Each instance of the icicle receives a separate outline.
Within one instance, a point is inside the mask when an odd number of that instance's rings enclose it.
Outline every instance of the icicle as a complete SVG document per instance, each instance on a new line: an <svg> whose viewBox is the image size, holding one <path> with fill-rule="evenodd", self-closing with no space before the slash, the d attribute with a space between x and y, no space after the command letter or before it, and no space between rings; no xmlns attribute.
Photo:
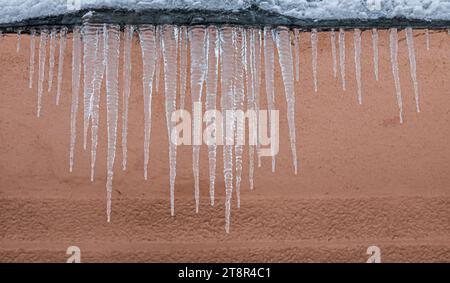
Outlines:
<svg viewBox="0 0 450 283"><path fill-rule="evenodd" d="M340 64L340 70L342 83L342 87L344 91L346 90L345 73L345 52L346 54L345 47L345 33L344 29L341 28L339 34L339 44Z"/></svg>
<svg viewBox="0 0 450 283"><path fill-rule="evenodd" d="M161 51L162 37L162 26L157 26L156 29L156 60L155 79L155 88L156 94L160 94L160 79L161 75L160 74L161 70L161 66L162 50Z"/></svg>
<svg viewBox="0 0 450 283"><path fill-rule="evenodd" d="M253 86L255 94L255 101L257 116L259 116L260 103L260 99L261 71L262 41L262 35L260 29L253 30L255 39L254 42L254 72L253 70L254 75ZM257 141L257 146L256 144L257 151L258 163L258 167L261 167L262 163L261 161L260 146L260 140L258 136Z"/></svg>
<svg viewBox="0 0 450 283"><path fill-rule="evenodd" d="M119 98L118 83L119 59L120 51L120 27L117 25L108 25L108 30L104 39L104 55L106 66L106 93L107 115L107 131L108 135L107 158L107 182L106 186L107 194L107 222L110 222L111 216L112 186L114 171L114 165L116 148L118 116L118 102Z"/></svg>
<svg viewBox="0 0 450 283"><path fill-rule="evenodd" d="M50 50L49 65L49 69L48 88L48 92L50 92L52 87L53 81L53 75L55 63L55 56L56 40L57 32L56 28L54 28L51 30L50 37Z"/></svg>
<svg viewBox="0 0 450 283"><path fill-rule="evenodd" d="M247 61L249 66L247 72L247 85L248 83L247 92L247 109L251 111L255 111L256 107L254 82L255 60L254 54L255 48L255 35L253 30L249 29L247 37L246 48ZM252 131L253 131L253 135L249 132L249 137L253 138L251 141L249 138L249 147L248 145L249 153L249 189L253 191L254 185L254 151L256 141L255 138L257 139L257 121L250 120L250 124L249 131Z"/></svg>
<svg viewBox="0 0 450 283"><path fill-rule="evenodd" d="M284 83L284 89L287 107L287 117L288 121L290 142L291 146L292 160L295 174L297 174L297 164L296 139L295 114L295 101L294 82L292 64L291 48L289 34L289 30L286 28L279 28L278 33L276 40L278 50L279 58L279 62L281 67L283 83ZM273 151L271 155L276 155Z"/></svg>
<svg viewBox="0 0 450 283"><path fill-rule="evenodd" d="M245 55L243 42L244 42L243 32L244 32L242 28L236 28L233 30L235 39L234 42L235 57L234 88L235 93L234 110L244 114L244 79L243 75L244 65L244 55ZM245 123L244 119L236 119L236 123L235 127L236 131L235 156L236 184L237 207L240 208L240 187L242 175L242 165L243 147L245 136L244 130L245 128Z"/></svg>
<svg viewBox="0 0 450 283"><path fill-rule="evenodd" d="M91 169L91 181L95 180L94 179L95 168L98 139L99 113L99 108L101 88L105 71L106 66L104 50L105 43L105 39L107 36L108 29L106 24L104 24L103 27L97 27L96 32L95 39L97 47L95 50L95 62L93 84L93 91L91 103Z"/></svg>
<svg viewBox="0 0 450 283"><path fill-rule="evenodd" d="M73 39L72 62L72 94L71 117L71 126L70 149L70 164L69 169L71 173L73 169L74 149L76 141L76 124L77 120L78 104L80 84L81 58L81 48L80 27L74 27L73 32Z"/></svg>
<svg viewBox="0 0 450 283"><path fill-rule="evenodd" d="M57 88L56 101L56 105L59 105L59 101L61 93L61 89L63 72L64 60L66 44L67 36L67 28L63 27L60 31L59 49L58 68Z"/></svg>
<svg viewBox="0 0 450 283"><path fill-rule="evenodd" d="M299 31L298 29L294 29L294 40L295 66L295 80L298 81L299 81L300 66L300 48L299 44L300 38Z"/></svg>
<svg viewBox="0 0 450 283"><path fill-rule="evenodd" d="M169 144L170 183L170 192L171 214L174 217L174 189L176 174L176 151L177 147L176 142L171 139L171 133L175 125L171 118L173 113L176 109L177 76L177 48L178 30L175 26L164 26L162 37L162 43L161 47L163 55L164 66L165 98L165 107ZM203 44L201 50L205 49ZM204 40L200 42L204 44Z"/></svg>
<svg viewBox="0 0 450 283"><path fill-rule="evenodd" d="M21 45L21 31L20 29L17 33L17 40L16 53L19 53Z"/></svg>
<svg viewBox="0 0 450 283"><path fill-rule="evenodd" d="M230 227L231 206L231 202L233 187L233 153L234 131L234 115L233 111L234 105L233 80L233 71L234 53L232 39L232 28L228 27L222 27L220 31L220 55L221 77L221 88L222 92L221 101L221 107L224 118L223 124L224 124L223 131L224 137L225 135L223 150L223 163L224 161L223 172L226 191L225 214L225 229L228 234Z"/></svg>
<svg viewBox="0 0 450 283"><path fill-rule="evenodd" d="M126 25L124 34L125 40L124 44L123 73L123 80L124 84L123 91L123 101L122 124L122 169L126 171L127 159L127 136L128 114L128 102L130 94L131 86L131 46L133 38L134 30L134 26Z"/></svg>
<svg viewBox="0 0 450 283"><path fill-rule="evenodd" d="M179 43L180 61L180 109L184 109L185 105L186 90L187 80L186 71L187 73L187 57L188 45L187 30L184 26L180 28L180 39Z"/></svg>
<svg viewBox="0 0 450 283"><path fill-rule="evenodd" d="M430 40L429 33L429 29L425 29L425 32L426 46L428 52L430 49Z"/></svg>
<svg viewBox="0 0 450 283"><path fill-rule="evenodd" d="M35 38L36 32L33 28L30 33L30 54L29 73L29 88L32 88L34 72L35 58Z"/></svg>
<svg viewBox="0 0 450 283"><path fill-rule="evenodd" d="M219 48L218 40L218 31L216 27L212 26L207 29L207 44L208 48L207 53L207 61L208 63L206 77L206 111L212 111L216 110L217 85L218 79L218 46ZM210 199L211 205L214 205L215 183L216 165L217 147L216 143L217 139L216 138L217 131L216 126L216 119L215 115L207 122L207 128L212 127L212 131L214 140L214 144L208 145L209 170L210 182Z"/></svg>
<svg viewBox="0 0 450 283"><path fill-rule="evenodd" d="M362 96L361 75L361 30L359 29L355 29L354 32L354 42L355 62L355 73L357 84L358 100L359 104L362 104Z"/></svg>
<svg viewBox="0 0 450 283"><path fill-rule="evenodd" d="M314 89L317 94L317 40L318 42L317 33L317 29L312 29L311 34L312 55L312 67L313 73Z"/></svg>
<svg viewBox="0 0 450 283"><path fill-rule="evenodd" d="M413 83L414 91L415 95L416 109L417 112L420 112L420 105L419 94L417 77L416 72L416 63L414 47L413 31L411 27L407 27L409 28L406 28L406 38L408 49L409 58L410 66L410 71L411 79Z"/></svg>
<svg viewBox="0 0 450 283"><path fill-rule="evenodd" d="M332 29L330 33L331 46L332 52L333 70L333 74L334 78L337 78L337 69L336 44L336 33L334 29Z"/></svg>
<svg viewBox="0 0 450 283"><path fill-rule="evenodd" d="M147 172L148 168L151 127L152 105L153 80L155 73L157 53L156 52L156 34L154 26L144 25L139 27L139 34L142 54L143 74L142 81L143 79L144 114L145 112L144 125L144 177L147 181Z"/></svg>
<svg viewBox="0 0 450 283"><path fill-rule="evenodd" d="M46 51L46 50L48 38L48 30L45 29L41 30L39 49L39 66L38 83L37 104L37 117L40 117L40 115L42 104L43 86L45 74Z"/></svg>
<svg viewBox="0 0 450 283"><path fill-rule="evenodd" d="M274 56L275 53L274 40L271 28L266 26L264 29L264 54L265 76L266 92L267 102L269 113L269 122L271 119L271 110L274 110L275 100L275 93L274 86L275 76L274 71L275 67ZM272 154L272 172L275 172L276 162L276 156ZM271 124L270 126L270 122L268 128L270 130Z"/></svg>
<svg viewBox="0 0 450 283"><path fill-rule="evenodd" d="M391 28L390 31L390 55L392 71L395 85L397 102L399 107L399 114L400 122L402 125L403 121L403 106L401 93L401 89L399 76L398 63L398 40L397 29L395 28Z"/></svg>
<svg viewBox="0 0 450 283"><path fill-rule="evenodd" d="M372 40L373 56L374 72L376 81L380 80L379 79L378 60L379 62L378 55L378 32L376 28L373 28L372 31Z"/></svg>
<svg viewBox="0 0 450 283"><path fill-rule="evenodd" d="M202 99L203 85L205 77L206 66L205 45L205 28L202 26L197 26L189 29L190 53L191 62L190 67L190 74L191 82L190 86L191 90L192 105L194 109L193 114L192 127L193 141L192 151L193 149L193 170L195 191L196 213L198 213L199 205L199 189L200 184L199 175L199 163L200 147L202 135L201 131L202 119L202 111L195 111L194 105L199 105L202 110Z"/></svg>
<svg viewBox="0 0 450 283"><path fill-rule="evenodd" d="M83 59L84 69L83 76L84 74L83 84L84 88L83 95L84 106L83 125L83 147L86 151L87 145L87 134L91 115L92 103L92 98L94 90L94 80L95 66L96 60L95 56L98 50L98 46L97 27L94 25L88 24L83 25L83 32L84 54Z"/></svg>

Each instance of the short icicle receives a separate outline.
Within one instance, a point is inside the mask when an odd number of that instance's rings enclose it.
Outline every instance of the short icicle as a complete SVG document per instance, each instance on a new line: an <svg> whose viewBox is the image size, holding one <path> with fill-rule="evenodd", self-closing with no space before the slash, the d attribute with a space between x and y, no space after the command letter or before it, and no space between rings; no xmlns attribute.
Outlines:
<svg viewBox="0 0 450 283"><path fill-rule="evenodd" d="M72 92L71 115L71 123L70 127L71 129L70 142L69 171L72 172L73 171L74 157L74 151L76 140L76 124L77 120L78 106L80 86L81 64L81 42L80 27L76 26L73 30L72 70Z"/></svg>
<svg viewBox="0 0 450 283"><path fill-rule="evenodd" d="M147 180L148 176L148 169L151 129L152 107L153 85L153 80L155 73L157 55L156 54L156 34L155 27L151 25L143 25L139 27L139 35L142 55L143 73L142 80L143 84L144 118L144 179Z"/></svg>
<svg viewBox="0 0 450 283"><path fill-rule="evenodd" d="M274 40L272 30L270 27L264 27L264 54L265 78L266 92L267 102L269 113L269 122L271 119L271 110L274 110L275 104L275 90L274 88L275 76L274 72L275 68L275 63L274 59L275 55L275 51ZM276 156L272 154L272 172L275 172L276 164ZM269 124L268 129L270 133L270 122Z"/></svg>
<svg viewBox="0 0 450 283"><path fill-rule="evenodd" d="M234 49L232 41L232 27L221 27L220 32L220 55L221 77L221 88L222 92L221 101L221 108L224 116L223 125L224 123L223 132L224 137L223 156L223 173L224 177L226 194L225 209L225 230L228 234L230 230L231 203L233 188L233 154L234 132L234 100L233 81Z"/></svg>
<svg viewBox="0 0 450 283"><path fill-rule="evenodd" d="M345 67L346 54L345 41L345 33L344 29L341 28L339 32L339 43L340 71L342 83L342 88L345 92L346 88L346 84Z"/></svg>
<svg viewBox="0 0 450 283"><path fill-rule="evenodd" d="M67 40L67 29L66 27L62 27L60 31L59 46L58 70L57 81L56 105L59 105L59 103L61 92L62 82L64 63L65 52Z"/></svg>
<svg viewBox="0 0 450 283"><path fill-rule="evenodd" d="M214 205L215 193L215 179L216 171L217 149L217 128L216 124L217 122L215 112L212 112L216 110L217 96L218 70L218 46L219 48L218 39L218 31L216 26L207 27L207 60L206 85L206 111L211 111L212 114L206 125L209 130L210 128L212 143L208 144L209 173L210 187L210 202L212 206Z"/></svg>
<svg viewBox="0 0 450 283"><path fill-rule="evenodd" d="M175 126L175 124L172 120L172 114L176 109L177 76L177 53L178 27L167 25L163 27L161 38L162 36L161 47L163 60L165 89L164 93L165 97L165 109L167 126L169 143L169 155L170 177L170 194L171 214L173 217L175 212L174 207L174 190L176 174L176 159L177 141L173 141L171 137L172 130Z"/></svg>
<svg viewBox="0 0 450 283"><path fill-rule="evenodd" d="M394 79L395 86L396 92L396 97L399 109L399 114L400 122L402 125L403 121L403 104L402 100L400 80L399 76L398 61L398 38L397 29L395 28L391 28L390 31L390 56L392 71Z"/></svg>
<svg viewBox="0 0 450 283"><path fill-rule="evenodd" d="M279 62L281 67L283 83L284 83L284 89L287 108L287 116L291 149L293 168L294 168L294 172L297 176L297 163L296 138L295 115L295 101L294 80L294 76L291 62L292 62L290 38L289 37L289 30L286 28L278 28L278 34L276 40L279 56ZM272 156L276 154L276 153L272 151Z"/></svg>
<svg viewBox="0 0 450 283"><path fill-rule="evenodd" d="M359 29L355 29L354 32L354 50L355 58L354 56L355 62L355 75L357 84L358 100L359 104L362 104L362 93L361 72L361 30Z"/></svg>
<svg viewBox="0 0 450 283"><path fill-rule="evenodd" d="M380 80L379 79L379 72L378 63L379 59L378 44L378 32L376 28L373 28L372 31L372 40L373 58L374 72L376 81Z"/></svg>
<svg viewBox="0 0 450 283"><path fill-rule="evenodd" d="M318 87L317 84L317 48L318 40L317 29L312 29L311 32L311 36L312 56L312 66L313 74L314 90L316 94L317 92Z"/></svg>
<svg viewBox="0 0 450 283"><path fill-rule="evenodd" d="M298 29L294 29L294 44L295 62L295 80L298 81L299 81L300 65L300 34Z"/></svg>
<svg viewBox="0 0 450 283"><path fill-rule="evenodd" d="M33 82L34 73L35 65L35 39L36 33L35 29L31 29L30 34L30 52L29 71L29 88L32 88Z"/></svg>
<svg viewBox="0 0 450 283"><path fill-rule="evenodd" d="M104 39L104 55L106 66L106 95L107 117L107 133L108 138L107 153L107 181L106 185L107 197L107 222L111 221L112 186L114 171L114 165L116 149L118 116L118 103L119 99L118 80L119 65L120 45L120 26L116 25L108 25L107 29L108 29Z"/></svg>
<svg viewBox="0 0 450 283"><path fill-rule="evenodd" d="M50 37L50 48L49 61L48 88L48 92L50 92L53 84L53 78L55 62L55 51L57 42L56 39L57 35L57 31L55 27L51 30Z"/></svg>
<svg viewBox="0 0 450 283"><path fill-rule="evenodd" d="M416 111L420 113L420 104L419 93L417 76L416 71L416 62L414 46L413 31L411 27L407 27L409 28L406 28L406 38L408 49L410 67L410 71L411 79L413 83L415 97L416 107Z"/></svg>
<svg viewBox="0 0 450 283"><path fill-rule="evenodd" d="M194 26L189 29L190 55L190 81L191 95L193 111L192 130L193 140L192 151L192 166L194 178L194 187L195 191L194 193L196 206L195 209L197 214L199 210L200 196L199 157L200 159L200 147L202 140L202 134L201 130L202 120L202 98L203 86L205 78L207 64L205 51L206 51L205 33L206 29L202 26Z"/></svg>
<svg viewBox="0 0 450 283"><path fill-rule="evenodd" d="M134 30L134 26L128 25L125 28L124 36L125 40L124 42L123 71L123 100L122 123L122 169L126 171L127 161L127 139L128 117L128 103L130 95L131 87L131 47L133 38Z"/></svg>
<svg viewBox="0 0 450 283"><path fill-rule="evenodd" d="M17 42L16 49L16 53L19 53L20 52L21 44L21 31L20 29L17 33Z"/></svg>
<svg viewBox="0 0 450 283"><path fill-rule="evenodd" d="M187 29L184 25L180 29L179 36L180 40L179 41L180 65L180 109L184 109L185 105L185 101L187 84L187 62L188 42Z"/></svg>
<svg viewBox="0 0 450 283"><path fill-rule="evenodd" d="M330 33L331 47L332 52L333 70L333 74L334 78L337 78L337 54L336 49L337 51L336 44L336 33L334 29L332 29Z"/></svg>
<svg viewBox="0 0 450 283"><path fill-rule="evenodd" d="M430 42L429 29L425 29L425 33L426 47L427 51L431 50L430 49Z"/></svg>
<svg viewBox="0 0 450 283"><path fill-rule="evenodd" d="M40 114L42 106L43 84L44 84L46 59L46 53L48 37L48 30L44 29L42 30L41 31L40 37L39 52L39 64L38 83L37 104L37 117L40 117Z"/></svg>

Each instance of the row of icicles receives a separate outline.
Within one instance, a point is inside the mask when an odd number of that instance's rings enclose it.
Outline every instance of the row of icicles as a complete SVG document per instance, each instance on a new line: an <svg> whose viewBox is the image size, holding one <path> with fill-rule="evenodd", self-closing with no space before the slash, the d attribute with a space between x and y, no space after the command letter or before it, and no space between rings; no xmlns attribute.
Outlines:
<svg viewBox="0 0 450 283"><path fill-rule="evenodd" d="M123 79L122 144L122 169L127 169L127 133L128 103L131 85L131 48L134 32L138 33L142 54L143 72L142 77L145 119L144 128L144 177L147 181L147 172L151 131L152 93L154 87L159 85L161 66L163 70L166 121L169 136L170 196L171 215L174 215L174 194L176 171L176 145L170 142L170 134L175 125L170 119L172 114L177 108L177 94L179 94L179 109L184 109L187 84L187 72L190 72L190 93L192 102L201 103L204 86L206 95L206 110L216 110L218 83L222 92L220 106L222 111L250 109L258 111L260 104L261 83L264 79L268 111L275 109L274 69L275 50L278 54L287 108L287 116L294 172L297 174L294 80L299 81L300 31L296 29L266 27L262 29L257 28L202 26L191 27L167 25L161 26L145 25L135 26L127 25L124 29ZM112 184L117 138L119 91L118 86L121 31L119 25L105 24L86 24L73 28L71 129L70 142L70 172L73 168L81 74L83 67L83 148L87 150L87 134L90 125L91 135L91 182L94 178L99 120L99 105L102 82L106 78L107 136L107 222L111 219ZM59 38L59 54L56 89L56 105L60 100L65 50L68 28L40 29L37 99L37 117L41 115L47 44L49 40L48 92L52 89L57 42ZM225 145L223 149L223 173L226 191L225 214L225 230L229 233L232 192L235 187L239 208L243 149L242 145ZM330 33L334 78L338 77L337 55L343 91L346 89L345 64L345 30L336 31L332 29ZM403 123L403 107L397 58L398 48L397 28L390 28L390 57L395 85L395 90L399 111L400 123ZM405 28L409 57L411 78L413 83L417 111L420 111L412 28ZM358 102L362 104L361 77L361 29L354 29L354 54ZM216 145L208 145L210 184L210 201L213 206L216 169ZM200 146L193 144L193 167L195 190L196 213L199 209L199 158ZM318 30L311 30L313 84L317 93L317 62ZM32 88L35 66L35 42L36 30L31 30L30 43L29 87ZM378 29L372 29L373 57L375 79L378 80ZM253 189L255 146L248 145L250 190ZM258 143L256 150L259 167L261 163ZM275 171L276 157L272 156L272 171ZM426 45L429 50L429 33L426 29ZM17 52L20 48L20 32L18 32ZM188 51L190 58L190 67L187 61ZM337 52L336 36L339 48ZM233 150L235 161L233 168ZM210 126L216 127L214 121ZM261 71L264 67L264 78Z"/></svg>

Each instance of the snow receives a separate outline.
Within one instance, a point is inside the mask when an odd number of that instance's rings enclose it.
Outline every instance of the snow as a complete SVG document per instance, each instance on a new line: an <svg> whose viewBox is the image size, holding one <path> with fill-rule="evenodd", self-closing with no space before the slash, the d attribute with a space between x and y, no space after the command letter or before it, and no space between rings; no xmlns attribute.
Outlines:
<svg viewBox="0 0 450 283"><path fill-rule="evenodd" d="M156 0L79 0L81 9L102 8L119 8L132 10L153 9L200 9L218 11L233 11L246 9L254 5L265 10L300 19L349 19L353 18L364 19L403 17L410 19L439 20L450 20L450 0L382 0L366 1L344 0L226 0L174 0L170 1ZM67 0L1 0L0 23L9 23L38 17L58 15L73 12L67 4ZM380 3L379 7L372 9L368 3Z"/></svg>

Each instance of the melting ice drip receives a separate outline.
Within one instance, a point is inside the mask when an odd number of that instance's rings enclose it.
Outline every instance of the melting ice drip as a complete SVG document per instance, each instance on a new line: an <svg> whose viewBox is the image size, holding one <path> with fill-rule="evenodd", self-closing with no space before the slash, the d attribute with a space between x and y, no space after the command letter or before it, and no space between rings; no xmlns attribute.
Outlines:
<svg viewBox="0 0 450 283"><path fill-rule="evenodd" d="M232 195L235 188L239 208L243 163L243 148L238 141L234 147L232 140L241 141L245 138L233 131L246 126L241 123L225 123L226 119L235 119L234 114L246 109L260 111L260 92L265 92L269 110L275 109L275 59L277 53L284 87L293 168L296 175L298 166L296 146L295 105L295 81L300 80L300 39L304 38L298 29L278 28L258 28L202 26L189 27L168 25L162 26L144 25L136 26L126 25L123 30L124 47L122 80L123 84L122 100L123 106L122 119L122 169L127 170L127 139L128 103L131 93L131 51L134 34L137 30L141 49L143 68L142 76L144 116L144 179L148 176L149 149L151 135L153 90L158 91L160 73L163 69L164 83L165 111L169 139L170 187L170 205L171 215L175 215L175 188L177 149L171 138L171 132L175 125L171 118L177 107L177 96L180 101L178 109L184 109L188 74L190 79L190 91L192 103L202 103L203 86L206 94L206 110L220 109L225 113L232 113L224 118L224 131L230 131L231 135L226 135L223 153L223 176L225 183L225 229L229 233ZM94 181L99 122L100 97L102 82L106 79L107 141L107 221L111 221L112 187L117 141L117 131L119 116L119 69L122 31L118 25L86 23L82 26L74 27L72 33L72 88L70 129L69 171L73 171L81 79L83 83L81 100L83 104L83 148L87 150L87 131L91 128L91 180ZM59 40L59 52L56 88L56 105L60 102L64 60L68 29L64 27L60 29L40 29L37 99L37 117L43 112L41 102L43 97L47 49L49 43L48 91L52 89L57 44ZM346 91L345 58L345 31L340 29L338 35L339 56L337 56L336 33L333 28L330 33L333 77L338 78L338 57L342 88ZM391 65L395 84L395 91L400 113L400 123L403 123L403 107L398 65L398 40L397 29L393 28L389 32ZM354 54L358 101L362 104L361 53L362 30L354 29ZM413 84L417 111L420 111L413 36L413 30L407 27L406 34L410 66L410 73ZM214 205L217 151L217 145L208 145L210 204ZM261 166L260 143L258 134L248 134L255 140L248 146L249 166L249 186L251 191L254 186L254 173L255 143L259 166ZM193 143L193 168L196 209L198 213L200 200L199 160L200 146ZM318 90L317 70L318 58L318 30L313 29L310 34L312 53L312 63L314 91ZM36 30L30 30L29 88L33 86L35 63ZM378 30L371 30L375 79L378 80ZM214 116L207 124L216 136L216 121ZM193 127L194 133L199 130L199 126L194 116ZM20 30L18 34L17 52L20 52ZM272 171L275 171L275 156L272 156ZM219 86L221 90L220 101L217 94ZM264 79L265 89L259 88Z"/></svg>

